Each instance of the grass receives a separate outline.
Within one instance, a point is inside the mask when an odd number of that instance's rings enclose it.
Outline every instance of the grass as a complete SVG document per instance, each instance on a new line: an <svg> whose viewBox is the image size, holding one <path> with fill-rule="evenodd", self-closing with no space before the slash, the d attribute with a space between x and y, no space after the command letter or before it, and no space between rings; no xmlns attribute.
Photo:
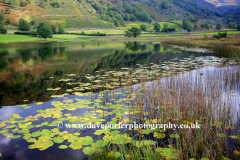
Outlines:
<svg viewBox="0 0 240 160"><path fill-rule="evenodd" d="M37 41L38 39L37 37L33 37L24 35L2 35L1 33L0 38L0 43L6 43L17 42L32 41Z"/></svg>
<svg viewBox="0 0 240 160"><path fill-rule="evenodd" d="M150 24L151 23L136 23L130 22L128 23L127 23L125 28L130 29L130 28L135 27L140 28L141 25L146 25L147 28Z"/></svg>

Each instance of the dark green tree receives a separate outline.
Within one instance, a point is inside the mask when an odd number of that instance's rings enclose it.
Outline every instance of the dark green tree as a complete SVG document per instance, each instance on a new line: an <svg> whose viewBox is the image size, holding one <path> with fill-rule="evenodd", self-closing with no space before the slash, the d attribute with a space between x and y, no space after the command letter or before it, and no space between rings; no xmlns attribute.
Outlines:
<svg viewBox="0 0 240 160"><path fill-rule="evenodd" d="M240 30L240 23L237 27L238 30Z"/></svg>
<svg viewBox="0 0 240 160"><path fill-rule="evenodd" d="M127 13L124 18L125 21L129 21L130 19L130 17Z"/></svg>
<svg viewBox="0 0 240 160"><path fill-rule="evenodd" d="M57 33L57 29L55 25L50 25L50 26L52 30L52 34L56 34Z"/></svg>
<svg viewBox="0 0 240 160"><path fill-rule="evenodd" d="M46 41L46 38L51 38L52 36L52 28L50 26L46 25L44 26L43 27L43 34L41 35L44 39L45 38Z"/></svg>
<svg viewBox="0 0 240 160"><path fill-rule="evenodd" d="M3 34L7 34L7 30L4 28L0 28L0 33Z"/></svg>
<svg viewBox="0 0 240 160"><path fill-rule="evenodd" d="M20 18L18 24L19 22L19 28L20 30L27 31L31 29L31 27L30 23L29 23L25 20L22 18Z"/></svg>
<svg viewBox="0 0 240 160"><path fill-rule="evenodd" d="M228 24L229 28L236 29L237 25L236 23L230 22Z"/></svg>
<svg viewBox="0 0 240 160"><path fill-rule="evenodd" d="M222 25L219 23L217 23L216 28L218 30L222 29Z"/></svg>
<svg viewBox="0 0 240 160"><path fill-rule="evenodd" d="M146 25L141 25L140 28L141 30L146 31L147 28Z"/></svg>
<svg viewBox="0 0 240 160"><path fill-rule="evenodd" d="M161 8L164 9L168 9L168 5L167 1L163 1L161 4Z"/></svg>
<svg viewBox="0 0 240 160"><path fill-rule="evenodd" d="M141 32L141 30L139 28L133 27L130 29L127 30L129 31L125 31L125 36L128 37L132 37L136 38L136 37L140 36Z"/></svg>
<svg viewBox="0 0 240 160"><path fill-rule="evenodd" d="M120 24L118 20L114 20L114 24L117 28Z"/></svg>
<svg viewBox="0 0 240 160"><path fill-rule="evenodd" d="M58 28L58 32L62 34L63 33L65 33L65 27L63 23L59 23Z"/></svg>
<svg viewBox="0 0 240 160"><path fill-rule="evenodd" d="M162 29L161 28L160 24L156 22L154 25L154 31L155 29L157 33L158 32Z"/></svg>
<svg viewBox="0 0 240 160"><path fill-rule="evenodd" d="M198 29L198 25L196 24L194 24L194 31L197 31Z"/></svg>
<svg viewBox="0 0 240 160"><path fill-rule="evenodd" d="M0 13L0 22L6 19L5 18L5 17L3 13Z"/></svg>
<svg viewBox="0 0 240 160"><path fill-rule="evenodd" d="M8 18L6 23L9 25L11 22L12 21Z"/></svg>
<svg viewBox="0 0 240 160"><path fill-rule="evenodd" d="M37 33L38 35L42 35L43 33L43 27L48 24L45 24L47 23L42 22L38 24L40 25L37 27Z"/></svg>

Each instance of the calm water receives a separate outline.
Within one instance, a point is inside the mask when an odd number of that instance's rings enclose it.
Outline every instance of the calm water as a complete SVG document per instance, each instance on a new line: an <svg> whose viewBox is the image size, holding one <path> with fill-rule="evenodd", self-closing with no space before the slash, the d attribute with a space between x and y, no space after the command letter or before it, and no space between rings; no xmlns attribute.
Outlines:
<svg viewBox="0 0 240 160"><path fill-rule="evenodd" d="M228 64L233 64L226 59L220 59L208 53L191 52L165 47L158 43L143 43L135 42L119 43L87 42L85 43L66 43L28 44L0 45L0 74L1 78L0 87L0 121L10 123L16 119L11 119L12 114L16 113L22 117L18 120L23 120L32 115L47 114L31 123L37 125L48 121L48 125L39 126L43 129L50 129L55 125L69 119L63 118L56 113L50 112L43 112L43 110L60 106L58 111L62 111L62 115L67 114L80 117L95 117L97 115L91 115L92 109L101 108L97 103L92 104L91 102L102 97L98 88L90 90L95 94L89 96L86 95L82 96L73 95L71 91L65 91L68 89L73 90L79 90L85 92L88 88L78 88L79 83L89 83L86 74L96 75L100 72L113 71L118 71L124 68L136 68L140 65L151 66L154 71L154 63L161 66L159 71L167 76L170 65L180 66L176 69L180 72L187 72L194 69L215 65L219 67ZM2 153L1 159L24 159L28 160L41 159L80 159L89 158L84 154L82 149L78 149L74 150L70 148L62 150L58 148L60 144L55 144L42 152L37 149L29 149L28 147L31 143L22 138L12 139L6 134L0 134L0 153ZM81 131L78 129L68 129L59 127L61 132L68 130L69 133L80 133L80 137L91 136L95 142L98 138L102 139L103 135L97 135L93 134L97 129L85 129ZM125 90L121 87L107 93L115 95L104 102L116 105L114 100L127 98L124 94ZM98 115L98 119L102 118L109 122L117 113L115 109L110 107L105 109L107 115ZM40 127L27 128L32 132L40 131ZM238 97L232 101L236 107L239 100L239 92L237 92ZM71 103L79 107L76 109L72 109ZM70 145L66 140L61 144ZM198 71L205 74L205 69ZM67 94L63 98L57 96ZM81 106L81 104L89 105L87 107ZM15 135L22 135L15 131ZM65 80L72 77L76 79ZM52 114L49 119L48 114ZM52 99L54 94L56 98ZM56 120L53 124L52 120ZM127 102L123 105L128 105ZM0 127L1 129L6 126ZM56 116L55 119L52 116ZM121 94L116 93L121 92Z"/></svg>

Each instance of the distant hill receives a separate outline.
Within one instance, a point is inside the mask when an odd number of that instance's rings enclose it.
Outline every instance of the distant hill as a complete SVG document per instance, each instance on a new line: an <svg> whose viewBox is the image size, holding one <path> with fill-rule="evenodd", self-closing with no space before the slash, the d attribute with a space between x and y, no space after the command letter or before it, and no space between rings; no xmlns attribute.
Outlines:
<svg viewBox="0 0 240 160"><path fill-rule="evenodd" d="M147 22L180 21L184 18L191 20L195 18L199 19L201 23L208 21L213 25L223 20L223 13L229 11L230 9L222 8L231 6L235 7L239 4L239 0L166 0L114 0L68 0L70 1L62 0L10 0L13 1L19 1L19 5L13 7L9 0L0 0L0 8L5 15L6 19L10 18L13 25L18 25L18 19L23 18L30 22L32 19L31 15L33 14L37 15L39 22L45 22L56 25L61 22L65 24L66 28L103 28L124 27L129 21L136 22Z"/></svg>

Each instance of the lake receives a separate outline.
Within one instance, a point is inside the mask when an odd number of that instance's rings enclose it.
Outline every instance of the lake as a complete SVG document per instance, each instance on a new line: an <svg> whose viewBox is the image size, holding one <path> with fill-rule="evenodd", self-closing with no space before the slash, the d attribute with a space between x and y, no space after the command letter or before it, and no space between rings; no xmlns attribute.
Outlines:
<svg viewBox="0 0 240 160"><path fill-rule="evenodd" d="M195 143L191 140L198 136L202 137L197 142L208 141L201 146L210 146L214 150L226 150L221 156L237 159L239 126L239 90L240 66L233 60L215 56L210 51L198 49L180 48L163 45L158 42L99 42L93 41L91 42L34 43L0 44L0 147L1 159L24 159L28 160L41 159L97 159L97 156L106 156L112 158L120 158L132 153L122 155L121 147L130 147L157 146L156 150L161 158L174 159L179 156L179 137L183 143L187 140L187 135L191 136L189 143ZM121 128L120 124L133 124L138 125L143 124L185 124L189 125L201 123L201 129L160 128L153 126L149 128L137 129L129 126ZM192 158L195 152L202 157L209 157L207 150L198 153L199 148L195 148L187 157ZM103 154L110 148L109 154ZM212 144L219 140L219 144ZM99 125L104 125L103 129Z"/></svg>

